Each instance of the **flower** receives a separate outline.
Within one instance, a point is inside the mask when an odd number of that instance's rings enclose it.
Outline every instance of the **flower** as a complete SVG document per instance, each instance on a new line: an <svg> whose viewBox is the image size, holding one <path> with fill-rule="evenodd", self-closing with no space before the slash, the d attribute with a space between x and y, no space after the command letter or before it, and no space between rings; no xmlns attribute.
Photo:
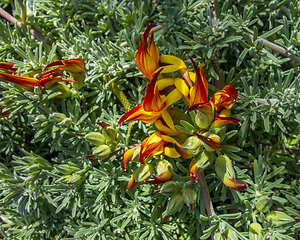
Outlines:
<svg viewBox="0 0 300 240"><path fill-rule="evenodd" d="M146 181L147 183L152 184L159 184L164 183L168 181L172 180L173 175L172 174L169 170L168 168L171 167L169 168L173 169L173 167L171 163L166 160L162 160L158 162L155 169L156 169L157 174L159 175L158 177L153 175L154 180Z"/></svg>
<svg viewBox="0 0 300 240"><path fill-rule="evenodd" d="M224 126L228 124L239 124L239 121L237 119L230 117L230 110L237 98L238 92L233 86L229 85L225 86L222 90L216 92L208 102L208 93L207 82L202 68L200 63L199 63L201 74L201 76L198 70L195 63L192 58L190 58L193 64L196 73L195 76L195 84L193 88L187 89L186 85L182 84L182 81L180 86L184 86L182 92L191 106L187 111L188 112L197 110L201 112L201 116L197 116L201 121L196 122L199 127L206 128L210 127L213 128L218 128ZM205 125L202 125L203 121L200 119L205 119ZM213 114L213 118L209 115ZM176 86L178 89L178 82ZM194 77L191 78L193 81Z"/></svg>
<svg viewBox="0 0 300 240"><path fill-rule="evenodd" d="M192 153L191 153L175 140L161 132L155 132L150 136L143 140L140 153L139 160L142 164L145 164L145 161L149 159L150 157L158 155L163 154L169 157L174 158L182 157L185 159L192 157Z"/></svg>
<svg viewBox="0 0 300 240"><path fill-rule="evenodd" d="M245 190L248 186L248 185L244 183L242 184L237 182L235 178L235 172L232 166L232 165L231 161L229 157L223 155L219 155L216 160L215 163L215 169L217 174L225 185L231 188L241 191Z"/></svg>
<svg viewBox="0 0 300 240"><path fill-rule="evenodd" d="M17 85L25 89L25 90L32 91L34 90L34 87L39 87L41 90L42 86L38 79L26 76L19 76L13 75L6 73L0 72L0 79Z"/></svg>
<svg viewBox="0 0 300 240"><path fill-rule="evenodd" d="M13 68L14 64L5 62L0 62L0 69L6 72L0 72L0 79L6 81L10 82L19 86L29 91L33 91L35 87L49 89L56 83L62 81L68 81L72 83L78 83L71 79L65 79L60 76L68 76L63 73L59 73L58 71L66 70L84 76L85 72L83 62L79 59L72 59L70 60L62 60L56 61L46 66L43 70L44 70L51 66L60 65L64 66L59 66L36 77L36 78L32 76L41 72L40 70L25 74L24 76L11 75L16 73L17 68Z"/></svg>
<svg viewBox="0 0 300 240"><path fill-rule="evenodd" d="M138 160L139 158L140 151L140 147L141 146L130 149L125 152L124 151L123 157L121 162L121 166L124 171L128 170L127 169L127 166L128 162Z"/></svg>
<svg viewBox="0 0 300 240"><path fill-rule="evenodd" d="M170 110L167 109L170 105L179 100L182 96L179 90L175 87L174 82L176 78L169 78L161 79L157 81L158 76L162 70L161 68L154 76L150 84L147 84L144 101L136 107L131 110L122 116L118 123L119 127L123 121L129 122L137 120L147 123L151 123L155 122L159 119L163 120L166 126L163 124L158 122L157 126L160 131L160 125L163 130L167 126L168 129L170 129L178 134L177 130L175 128L172 118L169 113Z"/></svg>
<svg viewBox="0 0 300 240"><path fill-rule="evenodd" d="M86 73L83 61L80 59L72 59L68 60L57 60L52 63L48 64L43 70L45 70L50 67L54 66L58 66L57 67L47 72L49 73L49 74L58 72L59 71L67 71L71 73L71 78L76 81L71 81L71 85L77 90L83 87L85 78L85 73Z"/></svg>
<svg viewBox="0 0 300 240"><path fill-rule="evenodd" d="M15 72L19 69L13 67L15 64L14 63L4 62L0 62L0 70L4 71L8 73L17 73Z"/></svg>
<svg viewBox="0 0 300 240"><path fill-rule="evenodd" d="M163 67L165 69L160 73L168 73L172 72L177 71L184 75L187 71L187 67L182 60L174 56L166 55L159 56L159 52L154 42L154 34L152 30L150 39L148 47L147 45L147 39L149 34L152 27L156 25L156 23L152 23L145 31L141 38L141 42L138 49L136 57L136 64L140 71L150 80L152 79L154 74Z"/></svg>
<svg viewBox="0 0 300 240"><path fill-rule="evenodd" d="M68 72L84 74L86 73L83 61L80 59L70 59L68 60L57 60L49 64L45 67L44 67L43 71L50 67L54 66L58 66L57 67L47 72L69 71Z"/></svg>

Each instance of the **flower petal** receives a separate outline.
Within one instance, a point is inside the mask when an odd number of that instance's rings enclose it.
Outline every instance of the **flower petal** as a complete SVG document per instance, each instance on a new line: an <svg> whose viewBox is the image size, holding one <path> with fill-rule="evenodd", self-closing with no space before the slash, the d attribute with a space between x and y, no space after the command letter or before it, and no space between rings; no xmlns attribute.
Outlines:
<svg viewBox="0 0 300 240"><path fill-rule="evenodd" d="M232 86L231 85L227 85L221 90L215 93L210 100L215 106L215 110L218 111L219 111L225 108L226 109L231 109L237 98L238 94L237 90Z"/></svg>
<svg viewBox="0 0 300 240"><path fill-rule="evenodd" d="M224 117L216 116L215 115L214 120L210 127L213 128L219 128L226 125L230 124L234 124L237 125L241 123L236 119L231 117Z"/></svg>
<svg viewBox="0 0 300 240"><path fill-rule="evenodd" d="M31 91L33 91L35 86L37 86L40 88L42 88L42 86L38 80L37 79L25 76L18 76L5 73L0 72L0 79L3 80L10 82L24 88L25 89Z"/></svg>
<svg viewBox="0 0 300 240"><path fill-rule="evenodd" d="M194 86L190 89L190 98L191 100L190 105L194 105L198 103L202 103L207 102L208 94L208 87L206 77L205 77L203 69L200 63L199 64L201 75L193 59L188 55L187 55L190 59L194 67L194 68L196 75L195 82Z"/></svg>
<svg viewBox="0 0 300 240"><path fill-rule="evenodd" d="M219 150L221 149L220 144L220 143L215 141L211 138L209 138L205 136L201 135L197 133L195 133L195 134L198 138L212 149L215 150Z"/></svg>

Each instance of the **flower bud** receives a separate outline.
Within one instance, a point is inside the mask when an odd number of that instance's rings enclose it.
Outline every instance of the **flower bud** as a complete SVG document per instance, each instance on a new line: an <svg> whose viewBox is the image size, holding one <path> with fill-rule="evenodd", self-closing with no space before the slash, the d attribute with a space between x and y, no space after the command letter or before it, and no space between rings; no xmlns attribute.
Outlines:
<svg viewBox="0 0 300 240"><path fill-rule="evenodd" d="M181 194L179 193L172 195L168 203L166 211L166 215L163 220L162 223L166 220L168 216L177 212L182 208L183 204L183 199Z"/></svg>
<svg viewBox="0 0 300 240"><path fill-rule="evenodd" d="M108 157L110 155L111 151L110 147L106 145L101 145L97 147L93 152L94 157L97 158L104 159Z"/></svg>
<svg viewBox="0 0 300 240"><path fill-rule="evenodd" d="M197 193L193 190L189 188L184 188L181 193L182 195L183 201L189 206L192 212L196 204Z"/></svg>
<svg viewBox="0 0 300 240"><path fill-rule="evenodd" d="M252 223L249 228L249 239L252 240L261 240L263 239L262 234L262 228L260 224L256 222L254 223Z"/></svg>
<svg viewBox="0 0 300 240"><path fill-rule="evenodd" d="M204 151L206 150L202 151L194 157L189 166L190 180L194 183L196 178L197 180L198 176L196 175L202 171L209 165L213 162L214 158L214 155L212 151Z"/></svg>
<svg viewBox="0 0 300 240"><path fill-rule="evenodd" d="M153 164L145 164L147 165L143 165L135 170L134 173L129 181L127 186L126 191L128 191L137 187L144 183L145 181L149 179L154 170Z"/></svg>
<svg viewBox="0 0 300 240"><path fill-rule="evenodd" d="M102 132L106 139L112 141L114 141L117 135L117 131L115 129L111 128L106 128L108 129L103 129Z"/></svg>
<svg viewBox="0 0 300 240"><path fill-rule="evenodd" d="M236 189L241 191L246 189L249 186L247 185L238 183L235 179L235 174L230 158L226 156L222 155L218 156L215 162L215 169L217 174L221 179L223 183L227 186L231 188Z"/></svg>
<svg viewBox="0 0 300 240"><path fill-rule="evenodd" d="M69 87L65 84L61 82L57 82L52 88L52 91L55 92L61 92L61 94L55 97L60 98L64 98L72 96L72 94Z"/></svg>
<svg viewBox="0 0 300 240"><path fill-rule="evenodd" d="M59 123L61 122L66 118L67 118L65 114L61 113L53 112L55 113L50 114L50 119L52 119Z"/></svg>
<svg viewBox="0 0 300 240"><path fill-rule="evenodd" d="M123 155L123 158L121 162L121 166L124 171L128 170L127 169L127 163L130 161L137 161L139 160L140 148L141 147L137 147L130 149L126 151Z"/></svg>
<svg viewBox="0 0 300 240"><path fill-rule="evenodd" d="M272 205L273 204L272 197L271 195L271 197L267 196L261 196L258 200L256 204L256 208L259 212L263 212L264 213L268 211Z"/></svg>
<svg viewBox="0 0 300 240"><path fill-rule="evenodd" d="M209 132L210 132L219 136L220 137L220 141L221 143L224 139L226 135L226 126L221 126L223 127L215 128L209 128Z"/></svg>
<svg viewBox="0 0 300 240"><path fill-rule="evenodd" d="M143 182L147 181L150 177L154 170L154 168L153 164L147 164L143 165L137 169L135 171L133 175L134 175L134 180L137 182Z"/></svg>
<svg viewBox="0 0 300 240"><path fill-rule="evenodd" d="M71 118L65 118L64 120L57 124L60 125L65 126L69 126L73 123Z"/></svg>
<svg viewBox="0 0 300 240"><path fill-rule="evenodd" d="M154 176L153 175L154 180L150 181L147 181L147 183L152 184L159 184L164 183L171 180L173 176L172 175L168 168L169 166L172 170L173 168L173 167L171 163L166 160L162 160L158 162L156 166L156 171L159 176L158 177Z"/></svg>
<svg viewBox="0 0 300 240"><path fill-rule="evenodd" d="M73 88L75 88L77 90L81 89L84 85L85 75L85 73L78 73L72 72L71 74L70 72L71 79L75 80L77 82L70 82Z"/></svg>
<svg viewBox="0 0 300 240"><path fill-rule="evenodd" d="M292 222L294 221L294 219L283 212L277 211L271 211L273 212L269 212L266 216L266 219L269 223L270 219L272 219L272 223L276 224L274 225L279 225Z"/></svg>
<svg viewBox="0 0 300 240"><path fill-rule="evenodd" d="M198 127L204 129L208 128L213 121L214 117L214 113L210 110L206 112L202 111L196 111L195 123L196 123Z"/></svg>
<svg viewBox="0 0 300 240"><path fill-rule="evenodd" d="M160 191L160 193L168 196L171 196L175 194L179 191L179 187L177 186L176 186L175 182L171 181L167 181L169 182L164 183L161 188Z"/></svg>
<svg viewBox="0 0 300 240"><path fill-rule="evenodd" d="M206 132L201 135L210 139L210 141L214 141L213 142L218 144L220 143L220 139L221 139L219 135L209 132ZM210 146L210 145L204 142L202 143L204 147L207 151L214 151L216 150L214 146Z"/></svg>
<svg viewBox="0 0 300 240"><path fill-rule="evenodd" d="M95 145L99 146L104 144L106 140L104 136L98 132L91 132L84 136L85 139L89 142Z"/></svg>
<svg viewBox="0 0 300 240"><path fill-rule="evenodd" d="M134 180L134 175L132 175L127 185L126 190L127 191L131 190L135 188L136 188L142 184L143 183L139 183Z"/></svg>
<svg viewBox="0 0 300 240"><path fill-rule="evenodd" d="M199 152L202 145L201 143L202 143L200 139L195 136L190 136L192 137L187 138L183 145L183 147L190 151L193 155L195 155Z"/></svg>

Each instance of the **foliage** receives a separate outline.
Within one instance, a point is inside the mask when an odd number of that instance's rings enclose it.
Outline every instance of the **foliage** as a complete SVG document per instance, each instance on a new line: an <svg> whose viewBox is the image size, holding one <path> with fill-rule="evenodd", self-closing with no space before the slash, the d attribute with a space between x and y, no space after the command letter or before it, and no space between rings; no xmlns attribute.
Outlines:
<svg viewBox="0 0 300 240"><path fill-rule="evenodd" d="M221 239L229 233L241 239L249 239L249 226L254 222L261 223L264 239L299 239L300 222L288 221L280 224L267 220L267 214L272 211L280 211L295 219L300 219L300 184L299 180L300 130L299 58L300 54L300 3L296 0L269 1L257 0L216 0L213 7L210 1L125 0L121 1L89 0L46 1L34 0L23 1L27 11L24 19L18 1L1 0L0 5L25 25L20 27L0 18L0 61L11 62L23 74L42 69L55 60L81 58L85 64L86 76L84 87L78 90L72 89L74 96L58 99L59 93L52 89L28 91L10 83L0 81L1 102L8 98L14 102L0 110L9 112L9 117L0 119L0 235L5 239L208 239L213 233ZM136 67L135 58L140 40L140 34L154 21L163 27L155 33L155 41L160 53L174 55L189 63L187 54L202 64L209 85L209 97L229 83L238 90L239 96L230 113L241 122L241 126L228 125L225 140L226 145L221 151L232 159L238 181L247 183L249 187L243 192L227 188L220 180L211 165L205 169L206 179L216 215L208 217L200 185L194 184L193 189L198 192L195 208L193 212L186 206L162 223L169 197L159 194L151 194L158 188L147 183L136 189L126 192L126 186L133 171L123 171L120 165L123 151L137 144L154 132L154 128L139 121L118 126L118 121L126 111L121 92L126 96L131 106L135 106L142 102L147 81ZM85 158L94 153L97 147L76 133L106 132L99 122L110 124L115 138L105 142L112 151L108 158ZM255 208L260 197L272 194L273 205L266 213L258 212ZM177 159L173 165L179 178L187 176L188 163L183 159ZM45 41L30 35L31 29L47 37ZM61 120L56 119L57 114L65 114Z"/></svg>

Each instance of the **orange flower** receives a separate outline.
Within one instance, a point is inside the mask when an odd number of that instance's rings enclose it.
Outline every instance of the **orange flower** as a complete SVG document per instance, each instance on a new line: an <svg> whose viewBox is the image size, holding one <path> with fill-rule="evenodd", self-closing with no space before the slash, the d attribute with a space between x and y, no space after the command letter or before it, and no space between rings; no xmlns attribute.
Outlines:
<svg viewBox="0 0 300 240"><path fill-rule="evenodd" d="M6 62L0 62L0 69L3 71L10 73L16 73L17 69L17 68L12 67L16 64L12 63Z"/></svg>
<svg viewBox="0 0 300 240"><path fill-rule="evenodd" d="M80 59L72 59L68 60L57 60L52 63L48 64L43 70L45 70L50 67L54 66L58 66L57 67L49 71L48 70L48 74L53 74L59 71L67 71L71 73L71 78L76 81L70 81L72 86L77 90L83 87L84 86L85 74L86 72L83 61Z"/></svg>
<svg viewBox="0 0 300 240"><path fill-rule="evenodd" d="M186 112L197 110L201 112L206 115L213 113L214 117L209 124L208 122L206 127L218 128L228 124L239 124L239 121L237 119L230 117L230 110L237 98L238 92L233 86L229 85L225 86L222 90L216 92L208 102L208 90L207 83L201 64L199 64L201 73L201 76L198 70L195 63L192 58L190 58L193 64L196 73L195 77L191 77L192 80L195 79L195 84L192 88L188 89L184 83L180 83L183 87L181 91L188 101L191 106ZM179 83L175 86L178 87Z"/></svg>
<svg viewBox="0 0 300 240"><path fill-rule="evenodd" d="M147 44L147 39L149 34L152 27L156 25L156 23L152 23L141 36L141 42L138 49L136 57L136 64L140 71L150 80L152 79L154 74L162 67L165 69L160 73L168 73L178 71L184 76L188 71L186 66L182 60L174 56L166 55L159 56L159 52L154 42L154 34L152 31L148 47Z"/></svg>
<svg viewBox="0 0 300 240"><path fill-rule="evenodd" d="M26 76L19 76L13 75L6 73L0 72L0 79L3 80L10 82L19 86L29 91L33 91L35 86L42 88L42 86L38 79Z"/></svg>
<svg viewBox="0 0 300 240"><path fill-rule="evenodd" d="M182 145L177 142L177 141L161 132L155 132L150 136L148 137L142 142L139 160L142 164L145 164L145 161L149 159L150 157L155 156L162 154L163 154L169 157L174 158L182 157L185 159L192 157L192 153L190 152L186 149L182 147Z"/></svg>
<svg viewBox="0 0 300 240"><path fill-rule="evenodd" d="M49 72L66 71L74 73L78 73L85 74L85 69L83 61L80 59L72 59L68 60L57 60L47 65L43 70L43 71L50 67L54 66L58 66L57 67L47 72Z"/></svg>
<svg viewBox="0 0 300 240"><path fill-rule="evenodd" d="M147 123L151 123L155 122L160 118L162 118L169 128L176 131L173 121L167 109L167 107L180 99L182 95L176 87L175 88L174 82L176 78L170 78L160 79L158 82L157 79L162 69L154 75L153 79L150 84L147 84L144 101L136 107L125 114L121 118L119 122L119 127L123 121L129 122L137 120Z"/></svg>

